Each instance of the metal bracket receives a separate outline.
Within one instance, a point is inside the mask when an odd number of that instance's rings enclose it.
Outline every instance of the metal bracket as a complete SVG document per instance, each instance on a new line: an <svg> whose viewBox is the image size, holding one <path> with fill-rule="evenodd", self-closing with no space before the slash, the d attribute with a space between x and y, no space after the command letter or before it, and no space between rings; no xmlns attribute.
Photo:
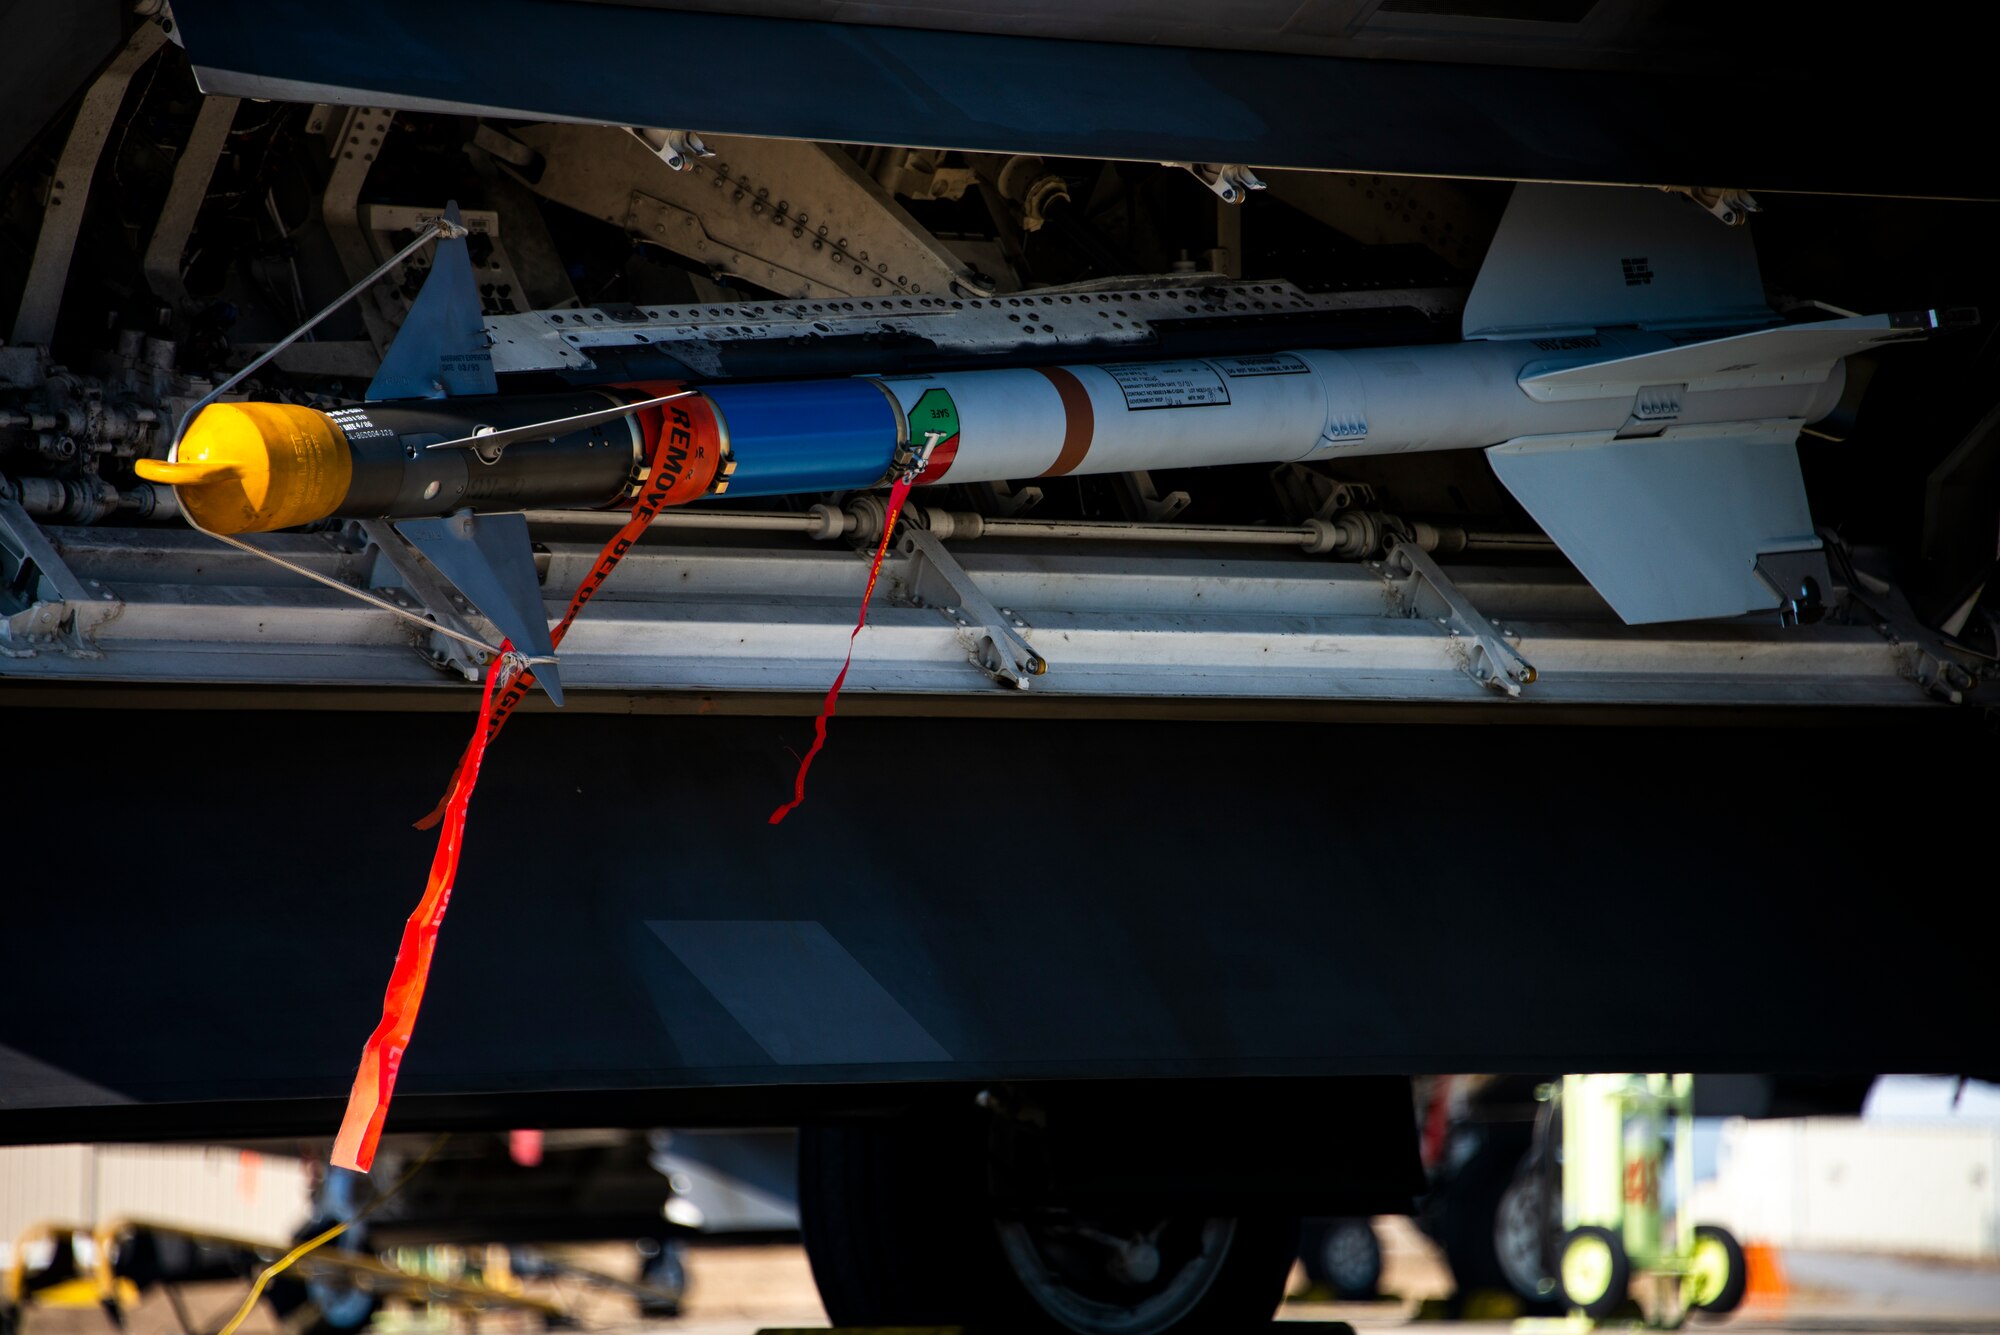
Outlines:
<svg viewBox="0 0 2000 1335"><path fill-rule="evenodd" d="M1759 553L1754 567L1755 573L1779 598L1778 612L1780 624L1789 627L1815 623L1824 617L1826 609L1825 599L1832 590L1832 578L1824 549L1815 547L1808 549Z"/></svg>
<svg viewBox="0 0 2000 1335"><path fill-rule="evenodd" d="M974 506L983 515L1002 518L1018 517L1034 509L1044 498L1043 488L1030 485L1017 486L1005 481L966 484L979 499Z"/></svg>
<svg viewBox="0 0 2000 1335"><path fill-rule="evenodd" d="M73 657L95 659L103 656L91 637L96 628L123 612L123 603L97 581L84 581L71 570L30 515L16 502L0 496L0 589L18 585L34 600L23 610L0 617L0 657L31 657L42 648L54 648Z"/></svg>
<svg viewBox="0 0 2000 1335"><path fill-rule="evenodd" d="M918 605L939 608L971 637L970 660L998 682L1020 689L1029 688L1031 677L1046 674L1048 664L1018 632L1030 629L1026 621L1008 609L996 608L933 534L913 527L905 530L897 549L907 562L902 578L909 598Z"/></svg>
<svg viewBox="0 0 2000 1335"><path fill-rule="evenodd" d="M92 180L131 79L167 39L162 25L156 21L142 22L85 92L56 166L10 340L15 345L47 345L53 334Z"/></svg>
<svg viewBox="0 0 2000 1335"><path fill-rule="evenodd" d="M1240 204L1250 191L1266 189L1266 183L1255 175L1247 166L1241 164L1165 163L1169 166L1180 166L1194 175L1226 204Z"/></svg>
<svg viewBox="0 0 2000 1335"><path fill-rule="evenodd" d="M630 133L657 155L670 169L677 172L685 170L690 164L690 159L714 157L716 152L706 146L698 134L686 131L631 127Z"/></svg>
<svg viewBox="0 0 2000 1335"><path fill-rule="evenodd" d="M1171 491L1164 496L1160 495L1149 472L1142 469L1113 475L1127 502L1135 514L1135 518L1148 522L1163 523L1175 518L1191 504L1191 495L1183 490Z"/></svg>
<svg viewBox="0 0 2000 1335"><path fill-rule="evenodd" d="M371 547L380 554L401 587L370 577L368 585L387 596L404 595L440 625L461 634L477 635L462 613L471 609L471 603L439 576L433 566L385 520L350 521L346 528L348 539L365 551ZM430 634L427 654L434 662L474 683L481 679L485 665L481 656L448 635Z"/></svg>
<svg viewBox="0 0 2000 1335"><path fill-rule="evenodd" d="M1662 186L1663 191L1681 194L1728 226L1743 226L1749 214L1761 212L1761 207L1749 193L1740 189L1716 187L1686 187Z"/></svg>
<svg viewBox="0 0 2000 1335"><path fill-rule="evenodd" d="M1958 661L1941 638L1922 623L1898 587L1857 567L1852 568L1856 585L1852 591L1854 603L1875 616L1875 630L1904 653L1904 674L1929 694L1953 704L1963 704L1965 693L1977 685L1977 678Z"/></svg>
<svg viewBox="0 0 2000 1335"><path fill-rule="evenodd" d="M240 100L234 97L212 96L205 97L186 145L175 164L167 195L143 258L143 268L153 292L169 302L177 312L188 309L191 301L182 276L182 259L216 167L227 141Z"/></svg>
<svg viewBox="0 0 2000 1335"><path fill-rule="evenodd" d="M1460 657L1460 667L1476 682L1515 697L1538 677L1536 671L1507 640L1508 632L1478 612L1421 547L1407 540L1393 539L1382 561L1368 563L1386 582L1406 616L1431 620L1446 628L1451 637L1469 642Z"/></svg>
<svg viewBox="0 0 2000 1335"><path fill-rule="evenodd" d="M355 107L346 109L336 130L330 137L331 170L321 201L321 217L348 281L358 281L380 262L359 217L359 196L396 113L387 108ZM389 346L400 324L402 311L386 304L382 290L372 287L358 298L356 308L363 318L368 339L378 354Z"/></svg>

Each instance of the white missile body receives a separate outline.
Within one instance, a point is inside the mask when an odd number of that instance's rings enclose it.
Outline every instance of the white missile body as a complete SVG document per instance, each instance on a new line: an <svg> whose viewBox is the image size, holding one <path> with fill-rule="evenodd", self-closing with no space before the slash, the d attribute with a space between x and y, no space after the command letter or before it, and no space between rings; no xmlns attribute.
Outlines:
<svg viewBox="0 0 2000 1335"><path fill-rule="evenodd" d="M883 380L921 440L920 400L938 389L950 396L961 428L956 448L925 471L923 483L974 482L1240 463L1325 460L1351 456L1490 447L1519 438L1600 432L1654 434L1669 425L1817 420L1837 406L1845 378L1839 361L1829 357L1815 375L1754 384L1724 379L1706 387L1683 383L1631 384L1629 370L1602 384L1560 389L1538 383L1539 374L1578 367L1574 345L1589 342L1597 365L1609 359L1648 358L1677 348L1667 337L1634 332L1542 341L1570 345L1568 357L1539 349L1528 339L1337 351L1305 349L1277 354L1161 362L943 373Z"/></svg>

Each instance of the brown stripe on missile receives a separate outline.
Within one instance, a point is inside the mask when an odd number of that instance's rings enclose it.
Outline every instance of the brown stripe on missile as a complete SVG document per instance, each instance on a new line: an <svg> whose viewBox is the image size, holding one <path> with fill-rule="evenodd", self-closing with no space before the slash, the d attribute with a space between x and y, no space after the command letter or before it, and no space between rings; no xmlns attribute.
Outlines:
<svg viewBox="0 0 2000 1335"><path fill-rule="evenodd" d="M1065 413L1065 434L1057 459L1040 477L1056 477L1069 474L1081 464L1088 453L1094 437L1094 412L1088 392L1074 374L1064 368L1034 368L1052 384L1058 393Z"/></svg>

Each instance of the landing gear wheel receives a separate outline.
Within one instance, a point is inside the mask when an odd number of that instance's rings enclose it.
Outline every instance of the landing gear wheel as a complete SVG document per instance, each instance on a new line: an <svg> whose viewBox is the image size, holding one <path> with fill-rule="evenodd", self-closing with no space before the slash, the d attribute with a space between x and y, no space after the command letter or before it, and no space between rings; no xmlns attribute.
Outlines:
<svg viewBox="0 0 2000 1335"><path fill-rule="evenodd" d="M1300 1248L1300 1259L1313 1286L1330 1291L1338 1299L1361 1302L1378 1296L1383 1263L1380 1243L1368 1218L1338 1218L1308 1222Z"/></svg>
<svg viewBox="0 0 2000 1335"><path fill-rule="evenodd" d="M1493 1227L1493 1243L1496 1261L1511 1290L1528 1302L1547 1299L1557 1288L1550 1270L1547 1253L1551 1230L1548 1186L1539 1174L1525 1169L1517 1173L1497 1203Z"/></svg>
<svg viewBox="0 0 2000 1335"><path fill-rule="evenodd" d="M1626 1300L1630 1279L1630 1264L1620 1238L1610 1230L1596 1226L1583 1226L1570 1230L1564 1238L1559 1257L1558 1282L1567 1304L1593 1320L1604 1320Z"/></svg>
<svg viewBox="0 0 2000 1335"><path fill-rule="evenodd" d="M1747 1286L1747 1266L1742 1246L1732 1234L1716 1225L1696 1225L1690 1274L1683 1281L1683 1298L1688 1308L1717 1316L1735 1311L1744 1299Z"/></svg>
<svg viewBox="0 0 2000 1335"><path fill-rule="evenodd" d="M806 1252L829 1317L835 1326L958 1325L1015 1335L1185 1335L1235 1331L1267 1322L1281 1300L1300 1234L1297 1218L1216 1216L1140 1208L1085 1211L1052 1208L998 1210L990 1200L976 1140L942 1127L899 1124L804 1128L800 1138L800 1213Z"/></svg>

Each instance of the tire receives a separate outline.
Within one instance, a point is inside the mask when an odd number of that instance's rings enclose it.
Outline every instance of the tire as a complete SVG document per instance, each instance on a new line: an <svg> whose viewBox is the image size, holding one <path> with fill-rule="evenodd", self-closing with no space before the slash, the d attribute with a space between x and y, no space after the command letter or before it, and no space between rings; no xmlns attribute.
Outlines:
<svg viewBox="0 0 2000 1335"><path fill-rule="evenodd" d="M1486 1292L1511 1293L1528 1303L1546 1302L1548 1295L1532 1290L1523 1292L1513 1281L1500 1259L1495 1233L1502 1200L1514 1182L1531 1142L1530 1128L1523 1124L1495 1123L1479 1129L1479 1144L1433 1194L1434 1200L1427 1203L1427 1226L1443 1251L1459 1296Z"/></svg>
<svg viewBox="0 0 2000 1335"><path fill-rule="evenodd" d="M1492 1228L1494 1252L1498 1268L1509 1289L1528 1302L1546 1302L1557 1286L1550 1257L1553 1208L1546 1179L1525 1162L1497 1200Z"/></svg>
<svg viewBox="0 0 2000 1335"><path fill-rule="evenodd" d="M1363 1301L1378 1297L1383 1264L1380 1243L1368 1219L1351 1217L1309 1221L1303 1232L1299 1257L1313 1286L1330 1291L1338 1300Z"/></svg>
<svg viewBox="0 0 2000 1335"><path fill-rule="evenodd" d="M1608 1228L1586 1225L1570 1230L1563 1239L1558 1268L1558 1283L1566 1304L1595 1321L1605 1320L1627 1300L1630 1281L1630 1264L1620 1237Z"/></svg>
<svg viewBox="0 0 2000 1335"><path fill-rule="evenodd" d="M992 1205L974 1134L920 1123L806 1127L800 1135L800 1219L807 1256L830 1321L836 1326L959 1326L1009 1335L1199 1335L1267 1323L1281 1300L1300 1234L1297 1218L1212 1216L1133 1209L1089 1213L1055 1208L1001 1212Z"/></svg>
<svg viewBox="0 0 2000 1335"><path fill-rule="evenodd" d="M1737 1239L1725 1229L1711 1225L1697 1225L1695 1229L1693 1272L1686 1283L1687 1303L1693 1309L1716 1317L1733 1312L1742 1304L1747 1288L1747 1265L1743 1250Z"/></svg>

